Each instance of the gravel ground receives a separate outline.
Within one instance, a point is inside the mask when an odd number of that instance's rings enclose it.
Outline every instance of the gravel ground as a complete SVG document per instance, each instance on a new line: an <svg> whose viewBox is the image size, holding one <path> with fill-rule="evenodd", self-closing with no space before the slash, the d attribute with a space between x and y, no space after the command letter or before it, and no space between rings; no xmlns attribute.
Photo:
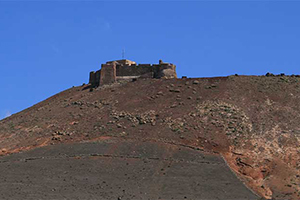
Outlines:
<svg viewBox="0 0 300 200"><path fill-rule="evenodd" d="M35 149L30 151L10 155L0 158L0 199L120 199L231 199L241 200L260 199L249 190L243 184L232 172L221 157L185 147L155 142L144 142L114 139L108 139L98 142L54 145Z"/></svg>

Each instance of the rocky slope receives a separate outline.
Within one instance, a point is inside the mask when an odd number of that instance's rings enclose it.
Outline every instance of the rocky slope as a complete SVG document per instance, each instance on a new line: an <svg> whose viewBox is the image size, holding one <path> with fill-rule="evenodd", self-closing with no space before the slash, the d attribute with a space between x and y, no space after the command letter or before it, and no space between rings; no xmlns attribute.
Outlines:
<svg viewBox="0 0 300 200"><path fill-rule="evenodd" d="M215 199L258 200L258 196L248 189L232 172L221 156L211 154L185 147L153 141L138 141L130 139L106 137L99 141L69 144L52 145L6 156L0 160L0 171L6 173L0 173L0 199L101 199L109 200L124 199L128 200L135 199Z"/></svg>
<svg viewBox="0 0 300 200"><path fill-rule="evenodd" d="M231 76L225 77L194 79L140 79L134 82L112 85L90 90L87 85L72 88L56 95L32 107L1 121L0 126L0 154L5 155L34 148L62 143L72 143L86 141L97 141L108 137L139 141L149 141L182 146L214 154L222 155L234 172L256 193L268 199L300 199L300 156L299 152L300 128L299 124L300 116L300 77Z"/></svg>

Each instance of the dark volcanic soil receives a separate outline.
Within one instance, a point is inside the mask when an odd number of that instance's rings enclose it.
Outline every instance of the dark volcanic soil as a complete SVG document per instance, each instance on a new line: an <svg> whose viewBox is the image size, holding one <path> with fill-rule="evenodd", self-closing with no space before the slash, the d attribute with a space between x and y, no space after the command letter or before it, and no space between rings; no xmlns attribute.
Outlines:
<svg viewBox="0 0 300 200"><path fill-rule="evenodd" d="M229 76L231 77L195 79L152 79L140 80L124 84L117 84L96 89L91 91L85 86L72 88L56 95L30 108L1 121L0 126L0 151L3 155L43 146L88 141L99 141L109 138L121 138L125 141L129 140L142 146L146 141L166 146L171 145L197 150L214 155L222 155L235 173L254 191L265 198L282 199L300 199L300 161L299 157L300 119L300 77L263 77ZM203 176L195 172L198 165L184 163L197 176ZM120 158L115 158L116 166L121 165ZM178 172L181 176L189 171ZM46 162L55 161L46 159L40 162ZM112 148L110 156L116 151ZM102 157L98 162L104 162Z"/></svg>
<svg viewBox="0 0 300 200"><path fill-rule="evenodd" d="M186 147L179 147L175 145L163 144L155 142L142 142L114 139L107 139L100 142L50 146L23 153L8 156L0 160L0 171L5 172L0 174L0 199L100 199L110 199L114 200L121 199L219 199L258 200L257 196L250 192L231 171L220 156L206 154Z"/></svg>

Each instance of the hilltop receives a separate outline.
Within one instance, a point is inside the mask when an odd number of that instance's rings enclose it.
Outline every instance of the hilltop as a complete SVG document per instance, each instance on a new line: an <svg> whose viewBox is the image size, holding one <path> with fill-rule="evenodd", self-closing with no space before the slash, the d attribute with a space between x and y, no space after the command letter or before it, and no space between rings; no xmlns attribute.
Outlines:
<svg viewBox="0 0 300 200"><path fill-rule="evenodd" d="M299 150L300 128L299 124L300 116L300 78L287 76L228 76L230 77L166 79L148 79L140 78L132 82L120 83L115 83L90 90L90 84L71 88L8 118L0 121L0 154L5 155L34 149L41 147L47 148L67 144L71 145L80 142L112 141L119 140L118 146L106 151L114 152L114 148L121 148L123 141L130 141L134 144L142 146L148 142L158 145L164 149L169 145L189 149L200 154L214 155L223 157L234 173L251 189L257 194L268 199L300 199L300 161Z"/></svg>

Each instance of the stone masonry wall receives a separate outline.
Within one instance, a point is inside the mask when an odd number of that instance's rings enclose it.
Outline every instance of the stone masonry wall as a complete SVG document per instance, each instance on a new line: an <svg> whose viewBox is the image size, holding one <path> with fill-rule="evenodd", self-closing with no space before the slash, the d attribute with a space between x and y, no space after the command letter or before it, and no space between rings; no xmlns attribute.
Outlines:
<svg viewBox="0 0 300 200"><path fill-rule="evenodd" d="M89 78L89 82L94 88L96 80L95 73L96 72L92 71L91 70Z"/></svg>
<svg viewBox="0 0 300 200"><path fill-rule="evenodd" d="M117 65L116 70L116 76L140 76L144 74L148 74L153 72L153 69L151 65L149 64L143 64L145 65L139 64L141 65L134 65L128 66L130 65L126 65L120 66L122 65Z"/></svg>
<svg viewBox="0 0 300 200"><path fill-rule="evenodd" d="M176 65L171 64L167 63L161 63L158 67L157 73L155 78L177 78L176 69Z"/></svg>
<svg viewBox="0 0 300 200"><path fill-rule="evenodd" d="M101 84L100 83L101 70L99 70L95 72L94 71L90 72L90 75L89 82L92 86L93 87L97 87Z"/></svg>
<svg viewBox="0 0 300 200"><path fill-rule="evenodd" d="M114 63L110 63L112 64L102 64L101 68L100 85L110 84L116 82L116 64Z"/></svg>

